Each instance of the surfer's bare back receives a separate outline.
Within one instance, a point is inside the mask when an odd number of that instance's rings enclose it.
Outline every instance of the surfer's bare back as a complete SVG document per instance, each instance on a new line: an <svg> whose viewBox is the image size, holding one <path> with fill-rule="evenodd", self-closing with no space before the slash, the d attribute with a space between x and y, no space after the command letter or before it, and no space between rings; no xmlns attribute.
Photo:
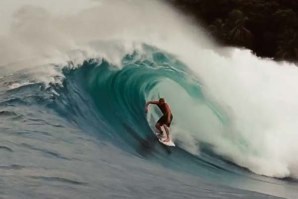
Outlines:
<svg viewBox="0 0 298 199"><path fill-rule="evenodd" d="M148 112L148 108L149 104L153 104L157 105L163 114L157 122L155 126L158 130L160 135L162 135L161 125L162 126L164 126L166 133L166 139L162 141L167 142L170 140L169 135L169 131L168 127L170 127L173 117L171 110L168 104L166 103L164 98L161 98L157 101L148 101L146 104L145 110L146 114Z"/></svg>

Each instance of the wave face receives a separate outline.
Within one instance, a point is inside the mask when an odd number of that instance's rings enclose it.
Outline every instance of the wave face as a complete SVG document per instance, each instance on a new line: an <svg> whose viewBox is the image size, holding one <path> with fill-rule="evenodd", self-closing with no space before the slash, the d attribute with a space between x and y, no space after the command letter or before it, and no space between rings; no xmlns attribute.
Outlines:
<svg viewBox="0 0 298 199"><path fill-rule="evenodd" d="M146 101L150 99L155 99L161 95L174 103L182 103L184 98L190 101L195 100L200 101L204 104L204 98L200 89L200 84L195 78L191 78L189 69L171 55L165 53L155 48L144 46L145 52L134 52L123 57L120 68L103 59L92 59L84 61L82 65L78 68L73 69L65 68L63 72L66 77L62 87L56 88L59 95L57 105L58 109L65 114L70 113L69 117L78 116L77 121L80 125L88 124L89 129L91 124L95 124L94 129L99 129L96 134L102 138L111 139L111 141L121 147L135 151L138 146L149 137L154 137L152 128L161 113L153 107L149 113L145 115L144 108ZM180 93L180 98L176 97L173 91ZM62 102L67 101L67 106L61 106ZM177 109L177 121L180 116ZM199 148L196 148L197 151L192 152L199 153ZM213 112L211 105L209 111ZM86 114L91 116L85 118ZM99 121L103 123L98 126ZM220 119L215 113L214 116ZM183 111L189 111L187 108ZM153 140L148 140L148 143Z"/></svg>

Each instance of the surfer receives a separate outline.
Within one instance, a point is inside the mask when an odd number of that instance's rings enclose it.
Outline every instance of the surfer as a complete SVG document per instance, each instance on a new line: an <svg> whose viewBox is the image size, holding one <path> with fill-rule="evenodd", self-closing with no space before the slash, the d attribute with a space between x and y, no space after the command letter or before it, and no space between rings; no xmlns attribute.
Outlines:
<svg viewBox="0 0 298 199"><path fill-rule="evenodd" d="M170 109L169 105L166 103L164 98L161 98L157 101L148 101L146 104L145 110L146 114L148 112L148 108L149 104L154 104L158 106L161 111L163 115L160 117L155 126L158 130L159 135L162 135L162 132L161 127L164 126L166 133L166 139L162 141L166 142L170 141L169 134L169 128L171 124L173 117L173 116Z"/></svg>

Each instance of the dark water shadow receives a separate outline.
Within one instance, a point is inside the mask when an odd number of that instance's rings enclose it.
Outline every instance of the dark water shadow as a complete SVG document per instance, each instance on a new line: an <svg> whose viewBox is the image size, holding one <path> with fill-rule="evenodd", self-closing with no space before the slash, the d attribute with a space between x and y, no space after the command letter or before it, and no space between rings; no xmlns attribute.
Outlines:
<svg viewBox="0 0 298 199"><path fill-rule="evenodd" d="M145 157L148 156L153 155L153 152L159 148L163 149L166 153L171 154L174 147L170 147L163 144L159 142L158 138L152 133L150 128L149 136L148 134L146 137L144 137L140 136L137 131L127 124L123 123L123 127L126 129L126 133L128 133L138 144L137 151L140 155Z"/></svg>

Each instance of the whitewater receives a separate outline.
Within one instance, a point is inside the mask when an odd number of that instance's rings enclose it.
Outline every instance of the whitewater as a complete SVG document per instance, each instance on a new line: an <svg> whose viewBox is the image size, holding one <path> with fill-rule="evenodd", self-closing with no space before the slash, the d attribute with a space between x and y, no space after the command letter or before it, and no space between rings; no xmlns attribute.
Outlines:
<svg viewBox="0 0 298 199"><path fill-rule="evenodd" d="M21 3L14 1L3 1L2 12L5 20L0 28L0 131L1 135L0 144L0 198L279 198L297 198L298 154L298 105L297 101L298 65L259 58L246 49L220 47L208 36L208 32L196 25L192 18L181 13L169 5L167 1L124 0L78 1L74 4L68 0L58 1L50 5L44 1L27 0ZM145 102L164 97L171 107L174 117L170 133L177 146L173 148L167 148L157 142L154 133L154 125L160 115L159 110L153 107L145 114Z"/></svg>

